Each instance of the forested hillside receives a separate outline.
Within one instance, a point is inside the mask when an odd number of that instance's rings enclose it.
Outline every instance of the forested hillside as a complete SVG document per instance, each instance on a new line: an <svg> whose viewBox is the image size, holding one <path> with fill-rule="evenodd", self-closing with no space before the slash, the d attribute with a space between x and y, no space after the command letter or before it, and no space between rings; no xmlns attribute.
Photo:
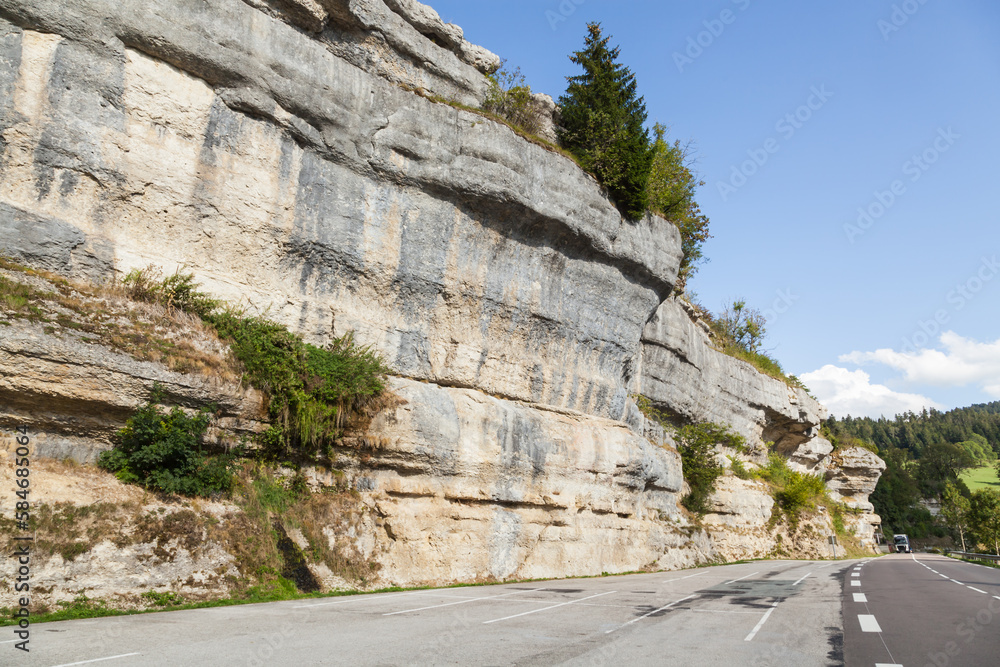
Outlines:
<svg viewBox="0 0 1000 667"><path fill-rule="evenodd" d="M887 468L871 498L876 510L883 517L884 532L905 532L914 537L943 536L953 531L952 522L934 520L929 511L920 504L921 499L942 500L951 486L967 500L974 495L958 476L962 471L972 468L996 465L1000 448L1000 401L946 411L925 410L920 413L907 412L892 419L879 419L847 417L841 420L831 417L825 423L825 433L836 445L861 444L878 449L879 455L887 462Z"/></svg>

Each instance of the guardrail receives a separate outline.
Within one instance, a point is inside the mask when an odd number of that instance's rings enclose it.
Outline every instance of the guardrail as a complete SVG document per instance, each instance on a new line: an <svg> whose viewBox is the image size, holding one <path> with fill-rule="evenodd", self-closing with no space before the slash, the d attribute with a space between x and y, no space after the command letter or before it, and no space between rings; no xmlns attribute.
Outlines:
<svg viewBox="0 0 1000 667"><path fill-rule="evenodd" d="M1000 562L1000 556L989 554L983 554L962 552L947 550L946 555L953 555L968 560L977 560L991 562Z"/></svg>

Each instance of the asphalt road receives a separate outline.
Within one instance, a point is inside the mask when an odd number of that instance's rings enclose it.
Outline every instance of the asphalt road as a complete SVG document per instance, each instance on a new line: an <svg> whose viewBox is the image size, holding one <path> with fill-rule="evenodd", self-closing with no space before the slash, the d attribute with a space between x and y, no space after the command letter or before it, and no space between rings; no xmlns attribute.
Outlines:
<svg viewBox="0 0 1000 667"><path fill-rule="evenodd" d="M665 573L432 590L295 601L32 625L30 654L17 653L0 628L0 665L68 666L201 665L649 665L717 666L903 665L907 667L1000 664L1000 571L928 555L894 555L872 560L828 562L766 561Z"/></svg>
<svg viewBox="0 0 1000 667"><path fill-rule="evenodd" d="M845 636L846 665L904 665L908 667L991 667L1000 664L1000 569L964 563L942 556L927 554L897 554L877 559L859 567L852 567L844 583L843 613Z"/></svg>
<svg viewBox="0 0 1000 667"><path fill-rule="evenodd" d="M635 665L834 665L842 663L841 588L852 562L766 561L677 572L369 595L62 622L31 626L31 655L17 655L10 644L0 644L0 664L55 665L86 664L125 667L136 665L393 665L434 664L469 665L599 665L629 663Z"/></svg>

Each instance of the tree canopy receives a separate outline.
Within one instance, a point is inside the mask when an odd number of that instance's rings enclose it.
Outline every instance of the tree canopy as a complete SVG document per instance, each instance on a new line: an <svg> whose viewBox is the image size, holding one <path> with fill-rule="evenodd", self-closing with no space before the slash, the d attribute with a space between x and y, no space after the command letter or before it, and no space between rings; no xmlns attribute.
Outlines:
<svg viewBox="0 0 1000 667"><path fill-rule="evenodd" d="M620 47L609 47L610 36L604 37L599 23L590 23L583 50L575 52L569 59L584 70L582 74L567 77L568 89L559 101L561 112L560 140L566 148L576 155L583 168L593 173L625 216L637 220L646 214L648 206L647 187L653 160L653 151L645 125L647 117L644 99L638 95L636 78L629 68L618 62Z"/></svg>

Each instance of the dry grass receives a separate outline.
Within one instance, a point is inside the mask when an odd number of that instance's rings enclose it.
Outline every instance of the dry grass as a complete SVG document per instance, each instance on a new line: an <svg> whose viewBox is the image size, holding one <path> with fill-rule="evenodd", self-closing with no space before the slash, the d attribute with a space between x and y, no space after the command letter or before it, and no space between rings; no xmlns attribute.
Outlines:
<svg viewBox="0 0 1000 667"><path fill-rule="evenodd" d="M172 371L185 374L194 373L217 378L225 382L238 382L242 376L242 368L231 356L212 328L203 323L200 318L166 304L150 303L130 298L129 289L117 281L98 286L69 281L52 273L29 268L0 256L0 269L5 270L0 276L0 313L9 320L24 319L45 323L45 333L52 335L73 334L86 342L103 345L139 360L161 363Z"/></svg>

